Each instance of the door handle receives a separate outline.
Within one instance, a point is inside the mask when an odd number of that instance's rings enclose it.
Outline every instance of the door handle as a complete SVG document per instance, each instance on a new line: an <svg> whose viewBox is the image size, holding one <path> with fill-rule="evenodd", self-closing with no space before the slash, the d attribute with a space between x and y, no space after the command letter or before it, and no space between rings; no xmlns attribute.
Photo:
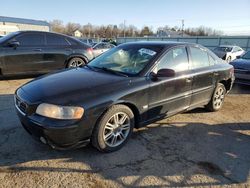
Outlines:
<svg viewBox="0 0 250 188"><path fill-rule="evenodd" d="M34 51L41 52L43 50L38 48L36 49L32 50Z"/></svg>
<svg viewBox="0 0 250 188"><path fill-rule="evenodd" d="M191 76L190 78L187 78L185 79L187 83L190 83L192 80Z"/></svg>
<svg viewBox="0 0 250 188"><path fill-rule="evenodd" d="M218 76L220 74L218 72L214 72L213 74L214 76Z"/></svg>

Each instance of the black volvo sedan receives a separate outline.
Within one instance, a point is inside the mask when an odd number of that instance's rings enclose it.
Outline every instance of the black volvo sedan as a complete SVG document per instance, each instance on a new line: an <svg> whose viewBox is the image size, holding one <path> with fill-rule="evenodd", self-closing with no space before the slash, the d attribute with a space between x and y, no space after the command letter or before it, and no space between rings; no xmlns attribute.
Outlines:
<svg viewBox="0 0 250 188"><path fill-rule="evenodd" d="M14 32L1 38L0 39L0 77L18 75L27 75L40 74L47 73L51 71L71 67L76 67L81 66L85 64L89 61L93 59L93 49L89 46L78 40L72 37L56 33L49 32L33 31L17 31L19 32Z"/></svg>
<svg viewBox="0 0 250 188"><path fill-rule="evenodd" d="M231 89L234 79L234 71L232 66L223 62L209 50L199 45L186 43L166 42L135 42L121 45L98 57L82 68L74 68L56 72L38 78L20 87L15 94L15 104L19 118L24 128L34 137L56 149L62 149L80 147L90 142L98 149L105 152L115 151L123 146L131 135L133 128L139 128L162 118L202 106L211 111L216 111L221 108L227 92Z"/></svg>

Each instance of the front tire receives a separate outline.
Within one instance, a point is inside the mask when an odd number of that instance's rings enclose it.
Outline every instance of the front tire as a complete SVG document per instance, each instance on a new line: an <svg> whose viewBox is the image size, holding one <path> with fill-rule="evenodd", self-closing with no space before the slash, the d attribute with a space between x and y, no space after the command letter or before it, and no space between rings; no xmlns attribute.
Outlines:
<svg viewBox="0 0 250 188"><path fill-rule="evenodd" d="M226 90L224 85L220 83L218 83L215 89L211 99L209 103L204 107L208 110L213 112L217 111L221 109L223 105L226 93Z"/></svg>
<svg viewBox="0 0 250 188"><path fill-rule="evenodd" d="M230 63L232 59L230 55L226 60L229 64Z"/></svg>
<svg viewBox="0 0 250 188"><path fill-rule="evenodd" d="M93 146L97 148L99 150L103 152L112 152L118 150L126 144L133 130L135 121L134 120L134 115L130 108L124 105L114 105L101 117L93 131L91 141Z"/></svg>

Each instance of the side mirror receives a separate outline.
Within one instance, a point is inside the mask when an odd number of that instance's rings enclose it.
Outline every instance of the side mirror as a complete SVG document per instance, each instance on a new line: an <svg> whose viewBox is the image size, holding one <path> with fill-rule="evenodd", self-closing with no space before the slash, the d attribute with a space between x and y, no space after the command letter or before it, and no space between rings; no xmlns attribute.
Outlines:
<svg viewBox="0 0 250 188"><path fill-rule="evenodd" d="M174 77L175 75L175 71L172 69L161 69L157 72L156 76L159 77Z"/></svg>
<svg viewBox="0 0 250 188"><path fill-rule="evenodd" d="M159 79L157 78L164 77L174 77L175 75L175 71L171 69L160 69L157 73L156 75L154 72L149 73L151 74L150 75L151 80L156 81Z"/></svg>
<svg viewBox="0 0 250 188"><path fill-rule="evenodd" d="M19 42L14 40L15 41L12 41L8 42L8 46L11 47L16 48L21 45L20 44Z"/></svg>
<svg viewBox="0 0 250 188"><path fill-rule="evenodd" d="M236 56L236 59L240 59L242 57L240 56Z"/></svg>

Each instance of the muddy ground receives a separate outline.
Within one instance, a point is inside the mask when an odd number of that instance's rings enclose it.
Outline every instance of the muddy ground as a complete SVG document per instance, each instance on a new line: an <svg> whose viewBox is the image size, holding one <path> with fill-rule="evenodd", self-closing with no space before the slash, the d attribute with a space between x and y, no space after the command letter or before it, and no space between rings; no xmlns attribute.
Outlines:
<svg viewBox="0 0 250 188"><path fill-rule="evenodd" d="M80 149L68 151L56 151L41 143L34 141L21 126L15 113L13 99L13 93L16 88L30 79L12 80L0 80L0 187L123 187L202 187L206 186L245 187L250 187L250 87L244 86L234 86L233 91L227 97L223 109L215 113L210 113L201 108L165 119L140 130L135 130L132 138L124 148L114 153L104 154L100 153L90 146Z"/></svg>

